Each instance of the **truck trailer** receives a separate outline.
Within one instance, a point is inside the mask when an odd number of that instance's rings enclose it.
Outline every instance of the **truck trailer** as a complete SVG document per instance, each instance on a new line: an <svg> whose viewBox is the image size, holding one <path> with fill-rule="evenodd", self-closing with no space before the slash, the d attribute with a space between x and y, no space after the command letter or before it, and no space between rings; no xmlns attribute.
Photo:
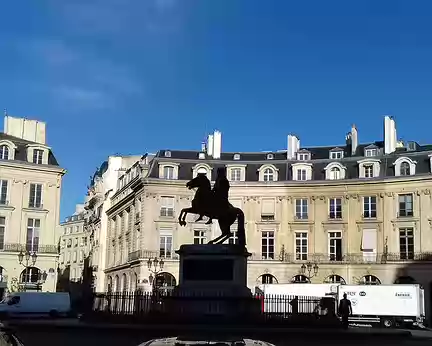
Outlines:
<svg viewBox="0 0 432 346"><path fill-rule="evenodd" d="M379 324L388 328L396 326L418 326L422 327L425 316L424 291L420 285L414 284L405 285L401 284L395 284L391 285L338 285L337 301L339 303L345 293L351 302L352 310L352 314L349 318L349 323L360 323Z"/></svg>

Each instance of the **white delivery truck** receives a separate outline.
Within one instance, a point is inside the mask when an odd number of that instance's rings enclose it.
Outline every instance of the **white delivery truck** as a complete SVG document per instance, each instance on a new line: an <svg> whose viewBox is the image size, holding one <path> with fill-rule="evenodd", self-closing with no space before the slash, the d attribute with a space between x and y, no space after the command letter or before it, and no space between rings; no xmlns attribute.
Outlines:
<svg viewBox="0 0 432 346"><path fill-rule="evenodd" d="M59 292L55 293L47 292L16 292L10 294L0 302L0 316L4 318L11 317L42 317L46 316L55 317L68 315L71 311L71 303L69 293L65 292Z"/></svg>
<svg viewBox="0 0 432 346"><path fill-rule="evenodd" d="M293 312L293 305L289 303L296 297L298 298L298 313L310 313L314 312L320 303L322 298L333 297L336 299L339 284L322 284L300 283L295 283L291 284L265 284L256 286L255 293L261 296L262 302L262 312L270 314L286 315Z"/></svg>
<svg viewBox="0 0 432 346"><path fill-rule="evenodd" d="M352 308L352 316L348 319L352 323L361 323L380 324L387 328L404 325L406 326L415 325L422 326L425 317L424 290L420 285L413 284L409 285L397 284L392 285L342 285L338 286L338 304L345 292L351 302Z"/></svg>

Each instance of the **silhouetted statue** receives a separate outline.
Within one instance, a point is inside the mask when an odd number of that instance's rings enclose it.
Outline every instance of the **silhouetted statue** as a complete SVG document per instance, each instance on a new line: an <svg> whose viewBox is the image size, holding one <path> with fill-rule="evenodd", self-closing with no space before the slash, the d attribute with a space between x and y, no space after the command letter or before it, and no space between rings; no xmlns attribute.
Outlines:
<svg viewBox="0 0 432 346"><path fill-rule="evenodd" d="M218 219L219 226L223 234L207 244L222 243L232 236L231 226L238 218L238 228L237 233L238 245L242 247L246 245L244 222L244 214L241 209L233 206L229 203L228 199L229 183L225 174L225 170L222 168L217 171L218 174L213 191L211 188L211 183L205 174L199 174L185 185L190 189L198 188L192 203L192 207L182 209L178 219L181 226L186 226L185 220L188 213L200 214L200 216L197 221L201 220L202 216L206 216L210 219L208 223L213 219Z"/></svg>

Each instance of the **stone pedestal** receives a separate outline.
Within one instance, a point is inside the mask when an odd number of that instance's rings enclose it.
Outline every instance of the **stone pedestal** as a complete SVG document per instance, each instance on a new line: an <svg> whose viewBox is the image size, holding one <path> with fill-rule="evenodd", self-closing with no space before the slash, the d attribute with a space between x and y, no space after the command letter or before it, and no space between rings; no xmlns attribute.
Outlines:
<svg viewBox="0 0 432 346"><path fill-rule="evenodd" d="M216 315L230 317L248 314L257 306L250 290L247 286L247 258L251 255L245 249L235 245L221 244L206 244L204 245L182 245L177 252L180 257L180 266L179 285L174 289L172 302L178 313L189 315Z"/></svg>

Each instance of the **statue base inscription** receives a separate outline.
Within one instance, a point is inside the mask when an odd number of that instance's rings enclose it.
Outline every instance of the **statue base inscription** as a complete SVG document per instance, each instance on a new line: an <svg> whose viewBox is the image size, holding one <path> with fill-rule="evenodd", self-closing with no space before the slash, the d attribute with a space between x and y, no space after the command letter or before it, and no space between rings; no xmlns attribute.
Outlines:
<svg viewBox="0 0 432 346"><path fill-rule="evenodd" d="M216 315L232 317L251 313L250 309L257 306L250 290L247 286L247 259L251 254L247 252L245 248L236 245L222 244L205 244L201 245L182 245L177 252L180 257L180 267L179 284L173 291L173 308L184 314L199 315Z"/></svg>

